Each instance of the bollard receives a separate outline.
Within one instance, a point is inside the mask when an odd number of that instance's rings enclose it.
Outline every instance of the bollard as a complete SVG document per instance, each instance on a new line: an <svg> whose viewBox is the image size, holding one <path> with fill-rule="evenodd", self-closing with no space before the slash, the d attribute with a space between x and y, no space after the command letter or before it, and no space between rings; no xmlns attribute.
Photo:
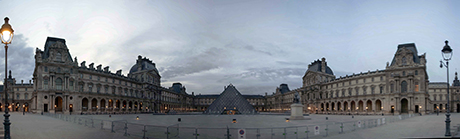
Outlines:
<svg viewBox="0 0 460 139"><path fill-rule="evenodd" d="M145 136L146 131L147 133L146 126L145 124L144 126L144 130L142 130L143 132L143 139L147 138Z"/></svg>
<svg viewBox="0 0 460 139"><path fill-rule="evenodd" d="M111 128L111 132L114 133L115 132L114 129L114 125L112 120L111 124L112 122Z"/></svg>
<svg viewBox="0 0 460 139"><path fill-rule="evenodd" d="M198 135L197 128L195 128L195 133L193 134L195 137L195 139L198 139L199 133Z"/></svg>
<svg viewBox="0 0 460 139"><path fill-rule="evenodd" d="M128 129L127 124L126 122L125 124L125 129L124 127L125 131L124 136L128 136L127 129Z"/></svg>

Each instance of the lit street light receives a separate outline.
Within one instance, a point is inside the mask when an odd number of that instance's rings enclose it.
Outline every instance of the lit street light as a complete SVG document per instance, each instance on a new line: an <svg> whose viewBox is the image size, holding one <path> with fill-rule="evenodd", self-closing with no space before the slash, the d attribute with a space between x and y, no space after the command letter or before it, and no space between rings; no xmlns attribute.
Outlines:
<svg viewBox="0 0 460 139"><path fill-rule="evenodd" d="M8 96L7 89L8 91L7 84L7 70L7 56L8 44L10 44L13 38L13 33L14 31L9 23L9 19L10 18L6 17L4 19L5 22L0 29L0 37L3 44L5 44L5 78L4 82L5 92L5 103L6 107L4 117L5 117L4 122L4 138L6 139L10 139L10 127L11 123L9 121L8 106Z"/></svg>
<svg viewBox="0 0 460 139"><path fill-rule="evenodd" d="M451 121L449 117L450 117L450 113L449 104L450 103L449 98L449 65L449 61L452 57L453 53L453 51L448 44L448 42L446 39L445 44L445 45L442 50L442 54L443 58L446 62L447 63L443 63L442 59L440 62L441 63L440 66L442 69L443 65L446 67L447 71L447 102L446 109L447 107L446 120L446 129L445 136L451 136L450 129L450 123Z"/></svg>

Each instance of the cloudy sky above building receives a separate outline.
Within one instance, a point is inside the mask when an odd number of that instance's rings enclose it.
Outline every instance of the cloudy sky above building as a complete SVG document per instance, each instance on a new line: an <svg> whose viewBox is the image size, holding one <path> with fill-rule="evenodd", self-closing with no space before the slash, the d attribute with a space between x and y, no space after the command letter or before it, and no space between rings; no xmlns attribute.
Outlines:
<svg viewBox="0 0 460 139"><path fill-rule="evenodd" d="M45 41L48 36L65 38L72 57L78 57L79 62L85 61L110 67L112 73L121 68L126 76L139 54L155 62L162 77L162 86L169 87L175 82L180 82L185 85L188 93L214 94L222 92L224 86L232 83L244 94L261 94L274 92L279 83L287 83L292 90L301 87L302 77L310 63L324 56L337 77L363 72L385 69L386 63L392 60L398 44L407 43L415 43L420 54L426 53L428 75L431 82L446 82L446 69L439 68L442 48L446 39L454 50L449 79L453 79L455 71L460 67L460 54L456 54L460 45L460 1L273 1L260 0L256 1L227 1L221 0L205 1L79 1L1 1L0 15L9 17L16 35L8 51L9 68L18 82L31 80L34 67L34 54L36 47L43 50ZM0 50L0 67L4 67L4 49ZM4 76L4 69L0 68L0 77Z"/></svg>

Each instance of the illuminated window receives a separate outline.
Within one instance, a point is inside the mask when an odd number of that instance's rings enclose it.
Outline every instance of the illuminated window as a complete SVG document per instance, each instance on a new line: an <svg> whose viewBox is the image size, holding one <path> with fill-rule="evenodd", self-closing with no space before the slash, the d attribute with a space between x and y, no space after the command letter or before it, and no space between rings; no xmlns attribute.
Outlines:
<svg viewBox="0 0 460 139"><path fill-rule="evenodd" d="M419 92L419 86L418 82L415 82L415 92Z"/></svg>

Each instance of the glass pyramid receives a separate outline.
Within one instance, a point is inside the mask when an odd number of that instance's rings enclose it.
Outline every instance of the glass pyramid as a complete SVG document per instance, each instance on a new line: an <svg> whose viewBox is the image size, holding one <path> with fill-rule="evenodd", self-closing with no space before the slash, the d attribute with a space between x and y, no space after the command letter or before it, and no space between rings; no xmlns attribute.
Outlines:
<svg viewBox="0 0 460 139"><path fill-rule="evenodd" d="M255 114L256 112L254 108L241 94L232 84L229 84L225 89L215 101L210 105L206 111L203 112L206 114Z"/></svg>

